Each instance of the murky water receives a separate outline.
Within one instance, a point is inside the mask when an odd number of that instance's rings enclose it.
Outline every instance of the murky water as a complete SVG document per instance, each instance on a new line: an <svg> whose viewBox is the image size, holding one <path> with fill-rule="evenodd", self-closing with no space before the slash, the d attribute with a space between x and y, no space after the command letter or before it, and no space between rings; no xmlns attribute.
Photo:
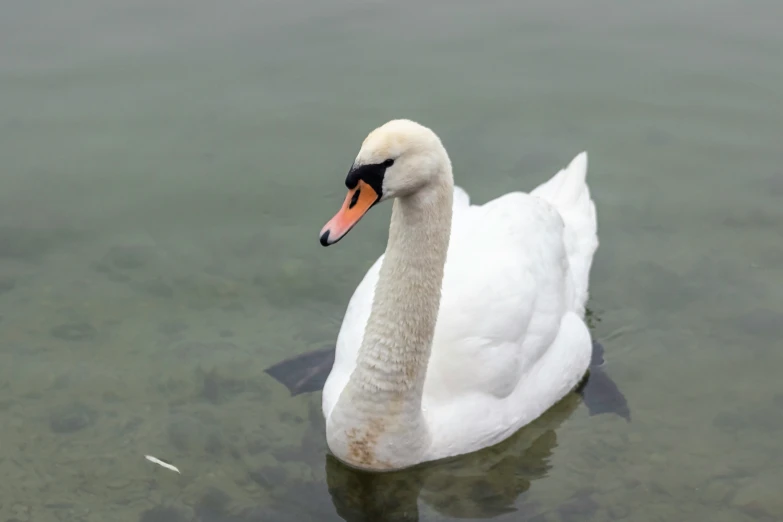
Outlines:
<svg viewBox="0 0 783 522"><path fill-rule="evenodd" d="M783 64L783 4L775 0L709 1L414 2L136 1L125 2L14 0L0 6L0 520L75 521L435 520L480 519L546 521L763 521L783 519L783 345ZM585 148L590 154L589 180L598 206L601 245L594 265L590 306L598 318L592 333L606 345L606 369L628 398L633 422L611 415L591 416L573 395L498 448L413 471L381 476L350 472L326 455L318 393L293 397L262 370L274 362L333 342L347 299L366 270L383 250L390 207L379 207L339 247L320 248L317 233L344 198L344 175L367 131L394 117L411 117L437 130L451 154L457 180L478 203L512 190L533 188ZM179 465L181 476L156 467L142 458L149 453Z"/></svg>

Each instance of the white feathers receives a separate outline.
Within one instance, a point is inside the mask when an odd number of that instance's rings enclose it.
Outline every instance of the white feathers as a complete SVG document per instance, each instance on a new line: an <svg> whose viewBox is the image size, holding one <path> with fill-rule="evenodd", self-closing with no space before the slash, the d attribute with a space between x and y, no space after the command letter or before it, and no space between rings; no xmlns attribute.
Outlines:
<svg viewBox="0 0 783 522"><path fill-rule="evenodd" d="M145 459L162 467L168 469L177 473L181 474L180 470L177 467L170 463L156 457L149 455L145 455Z"/></svg>

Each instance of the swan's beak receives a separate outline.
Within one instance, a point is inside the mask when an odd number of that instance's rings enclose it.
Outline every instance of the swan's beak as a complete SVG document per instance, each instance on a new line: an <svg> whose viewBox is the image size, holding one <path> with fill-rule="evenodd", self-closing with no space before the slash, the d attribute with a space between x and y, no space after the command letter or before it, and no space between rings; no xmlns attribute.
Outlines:
<svg viewBox="0 0 783 522"><path fill-rule="evenodd" d="M370 185L363 181L359 180L357 186L349 191L344 202L342 207L334 217L322 228L320 236L320 242L322 246L328 246L333 244L342 239L373 205L379 200L380 196Z"/></svg>

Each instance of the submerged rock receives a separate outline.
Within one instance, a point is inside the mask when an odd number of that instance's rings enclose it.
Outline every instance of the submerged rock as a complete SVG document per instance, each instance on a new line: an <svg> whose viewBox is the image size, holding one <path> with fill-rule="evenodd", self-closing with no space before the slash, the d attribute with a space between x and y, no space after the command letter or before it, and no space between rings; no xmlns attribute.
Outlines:
<svg viewBox="0 0 783 522"><path fill-rule="evenodd" d="M284 483L287 477L285 470L278 466L263 466L248 473L251 479L261 487L267 489L272 489Z"/></svg>
<svg viewBox="0 0 783 522"><path fill-rule="evenodd" d="M206 522L227 520L228 513L228 509L231 499L227 493L215 487L210 487L203 495L195 507L196 514L199 520Z"/></svg>
<svg viewBox="0 0 783 522"><path fill-rule="evenodd" d="M196 376L201 377L202 383L200 397L213 404L219 404L227 401L233 398L234 396L247 390L249 385L242 379L237 379L222 375L214 368L209 371L205 372L199 368Z"/></svg>
<svg viewBox="0 0 783 522"><path fill-rule="evenodd" d="M157 328L157 331L165 335L176 335L181 333L188 329L188 324L183 321L175 320L161 323Z"/></svg>
<svg viewBox="0 0 783 522"><path fill-rule="evenodd" d="M739 488L733 499L732 503L735 507L751 516L763 520L767 518L771 520L783 520L783 497L780 493L780 486L783 482L783 472L773 470L748 479L743 486Z"/></svg>
<svg viewBox="0 0 783 522"><path fill-rule="evenodd" d="M62 434L72 433L83 429L93 424L98 416L96 411L81 403L75 403L51 412L49 422L51 430L55 433Z"/></svg>

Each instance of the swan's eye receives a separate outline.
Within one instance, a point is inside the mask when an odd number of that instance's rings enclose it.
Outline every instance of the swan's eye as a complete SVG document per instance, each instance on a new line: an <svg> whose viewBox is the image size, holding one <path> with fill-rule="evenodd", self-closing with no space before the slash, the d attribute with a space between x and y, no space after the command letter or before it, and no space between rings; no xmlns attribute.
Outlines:
<svg viewBox="0 0 783 522"><path fill-rule="evenodd" d="M388 168L389 167L390 167L394 164L394 160L392 159L388 159L383 162L383 165Z"/></svg>

